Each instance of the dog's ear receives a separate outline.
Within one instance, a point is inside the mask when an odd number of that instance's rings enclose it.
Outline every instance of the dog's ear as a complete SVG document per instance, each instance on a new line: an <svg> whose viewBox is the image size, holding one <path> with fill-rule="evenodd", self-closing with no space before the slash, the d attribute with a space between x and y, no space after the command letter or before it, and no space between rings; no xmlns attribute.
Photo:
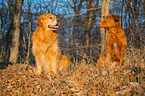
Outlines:
<svg viewBox="0 0 145 96"><path fill-rule="evenodd" d="M44 16L46 14L44 14L40 16L37 21L38 25L43 26L43 22Z"/></svg>
<svg viewBox="0 0 145 96"><path fill-rule="evenodd" d="M112 15L112 16L116 22L120 20L119 19L121 18L119 15L113 14Z"/></svg>

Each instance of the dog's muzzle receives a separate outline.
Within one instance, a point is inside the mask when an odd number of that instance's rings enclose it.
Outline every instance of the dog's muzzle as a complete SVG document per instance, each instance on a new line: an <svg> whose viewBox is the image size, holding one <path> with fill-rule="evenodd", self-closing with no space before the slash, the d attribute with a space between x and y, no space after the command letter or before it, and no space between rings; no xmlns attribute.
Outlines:
<svg viewBox="0 0 145 96"><path fill-rule="evenodd" d="M59 26L60 22L59 18L58 20L57 18L57 24L55 25L48 25L48 29L49 28L53 30L57 30Z"/></svg>

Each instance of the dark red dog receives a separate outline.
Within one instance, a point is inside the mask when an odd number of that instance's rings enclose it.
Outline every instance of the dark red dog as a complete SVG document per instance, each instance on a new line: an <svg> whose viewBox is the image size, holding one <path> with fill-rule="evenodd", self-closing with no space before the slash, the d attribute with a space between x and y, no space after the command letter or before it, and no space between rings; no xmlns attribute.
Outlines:
<svg viewBox="0 0 145 96"><path fill-rule="evenodd" d="M106 61L112 63L113 65L113 62L119 62L120 66L122 65L124 58L124 53L127 46L127 39L125 35L125 33L123 29L120 24L119 19L122 18L118 15L112 14L107 16L103 19L105 20L99 23L101 27L103 27L107 28L107 44L106 57Z"/></svg>

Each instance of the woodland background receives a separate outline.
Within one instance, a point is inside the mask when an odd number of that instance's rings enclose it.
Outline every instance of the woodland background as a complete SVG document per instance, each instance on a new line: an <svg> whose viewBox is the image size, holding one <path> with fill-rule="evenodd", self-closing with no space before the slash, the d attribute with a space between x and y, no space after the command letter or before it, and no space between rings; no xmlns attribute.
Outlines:
<svg viewBox="0 0 145 96"><path fill-rule="evenodd" d="M145 0L0 0L0 86L0 95L5 96L72 96L136 96L145 96ZM37 20L40 15L45 13L49 13L54 14L61 20L60 25L57 31L59 35L58 39L59 41L59 46L61 49L63 54L67 55L70 59L71 63L67 70L62 70L64 71L58 73L57 76L48 77L43 74L39 75L39 76L35 74L35 59L32 53L32 43L31 39L32 33L36 30L37 26ZM96 66L99 56L105 52L106 46L106 29L99 26L99 22L103 20L104 17L109 14L116 14L121 16L120 23L126 33L128 46L127 46L125 54L125 60L123 66L112 68L110 64L105 63L105 66L98 68Z"/></svg>
<svg viewBox="0 0 145 96"><path fill-rule="evenodd" d="M120 23L126 33L128 44L128 46L139 49L143 52L145 43L145 4L144 0L60 0L5 0L1 0L0 3L1 7L0 8L0 47L0 62L9 62L9 61L13 63L20 62L34 63L34 58L31 49L32 45L31 38L32 33L36 30L37 26L36 22L38 18L41 14L48 13L55 14L61 20L59 28L57 32L59 35L58 40L59 38L59 45L63 52L61 53L68 55L73 63L77 63L86 58L88 62L93 61L97 62L98 57L100 54L105 52L106 33L105 29L100 27L98 23L103 20L104 17L109 14L116 14L121 16Z"/></svg>

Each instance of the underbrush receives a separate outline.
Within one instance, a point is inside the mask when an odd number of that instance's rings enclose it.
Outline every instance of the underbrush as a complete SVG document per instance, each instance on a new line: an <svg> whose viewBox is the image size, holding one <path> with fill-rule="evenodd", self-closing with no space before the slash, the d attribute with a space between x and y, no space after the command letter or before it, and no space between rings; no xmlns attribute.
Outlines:
<svg viewBox="0 0 145 96"><path fill-rule="evenodd" d="M125 96L132 96L130 95L137 96L141 96L145 95L145 67L144 58L145 52L142 52L142 53L138 50L128 48L125 55L125 59L124 66L120 67L113 68L108 64L106 64L106 66L99 69L93 64L83 64L83 63L76 66L71 66L68 71L64 71L58 74L57 76L53 77L47 77L42 74L40 76L36 75L35 74L35 67L30 65L24 64L18 64L10 65L5 69L0 70L0 86L1 84L0 91L1 95L13 95L15 96L19 95L30 96L28 95L35 96L45 96L43 95L50 96L81 96L107 96L105 95L114 96Z"/></svg>

